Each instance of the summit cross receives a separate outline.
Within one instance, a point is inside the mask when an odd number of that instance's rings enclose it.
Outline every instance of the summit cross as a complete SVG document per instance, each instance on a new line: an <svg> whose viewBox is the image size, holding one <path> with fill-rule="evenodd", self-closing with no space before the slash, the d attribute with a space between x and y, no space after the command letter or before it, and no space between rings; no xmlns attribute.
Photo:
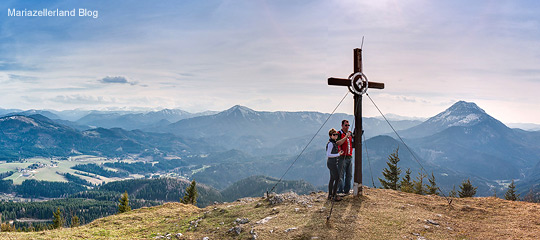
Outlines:
<svg viewBox="0 0 540 240"><path fill-rule="evenodd" d="M348 79L336 78L328 78L328 85L341 86L347 86L353 94L354 104L354 114L355 120L354 133L358 129L360 129L359 134L354 134L354 144L355 152L354 156L355 160L354 169L354 183L353 188L354 196L362 195L362 137L363 133L362 120L362 95L367 92L367 88L384 89L384 83L374 82L368 81L367 77L363 74L362 61L362 50L357 47L354 51L354 59L353 72Z"/></svg>

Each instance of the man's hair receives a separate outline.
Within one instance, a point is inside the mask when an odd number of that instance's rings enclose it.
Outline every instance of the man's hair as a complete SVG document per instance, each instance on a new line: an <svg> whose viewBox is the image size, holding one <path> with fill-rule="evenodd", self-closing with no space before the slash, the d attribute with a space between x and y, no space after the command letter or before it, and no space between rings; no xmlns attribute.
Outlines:
<svg viewBox="0 0 540 240"><path fill-rule="evenodd" d="M346 122L350 122L347 120L342 120L341 126L342 125L343 126Z"/></svg>
<svg viewBox="0 0 540 240"><path fill-rule="evenodd" d="M337 133L337 130L333 128L332 127L329 131L329 136L332 136L332 134Z"/></svg>

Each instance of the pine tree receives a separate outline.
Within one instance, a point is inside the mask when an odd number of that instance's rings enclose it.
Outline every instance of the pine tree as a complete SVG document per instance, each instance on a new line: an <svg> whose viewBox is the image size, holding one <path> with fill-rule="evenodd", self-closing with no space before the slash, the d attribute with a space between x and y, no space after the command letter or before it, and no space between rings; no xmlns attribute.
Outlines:
<svg viewBox="0 0 540 240"><path fill-rule="evenodd" d="M473 197L476 193L477 187L475 187L471 184L469 179L465 180L467 181L464 180L460 186L459 196L460 198Z"/></svg>
<svg viewBox="0 0 540 240"><path fill-rule="evenodd" d="M429 185L427 185L427 194L430 195L439 195L439 191L437 186L436 184L435 177L432 171L431 177L427 180L429 181Z"/></svg>
<svg viewBox="0 0 540 240"><path fill-rule="evenodd" d="M455 185L453 185L453 189L449 192L449 197L457 198L458 195L456 190Z"/></svg>
<svg viewBox="0 0 540 240"><path fill-rule="evenodd" d="M80 222L78 216L74 215L73 215L71 219L71 225L72 229L74 227L76 227L80 226Z"/></svg>
<svg viewBox="0 0 540 240"><path fill-rule="evenodd" d="M509 188L505 195L505 199L508 200L515 201L519 200L519 195L516 195L515 188L514 180L512 180L511 185L510 183Z"/></svg>
<svg viewBox="0 0 540 240"><path fill-rule="evenodd" d="M413 181L413 192L417 194L424 195L426 192L425 185L423 182L423 181L426 176L427 175L423 174L420 170L419 175L420 176L417 176L416 180Z"/></svg>
<svg viewBox="0 0 540 240"><path fill-rule="evenodd" d="M58 207L56 212L53 212L53 218L54 216L53 223L53 228L55 229L63 227L65 221L59 208Z"/></svg>
<svg viewBox="0 0 540 240"><path fill-rule="evenodd" d="M400 189L402 192L406 192L411 193L414 191L412 181L411 183L411 178L410 176L411 172L410 168L408 168L405 175L401 181L400 184Z"/></svg>
<svg viewBox="0 0 540 240"><path fill-rule="evenodd" d="M195 205L198 194L196 186L196 181L194 180L193 179L191 183L186 189L186 191L184 196L181 202L185 204L190 204Z"/></svg>
<svg viewBox="0 0 540 240"><path fill-rule="evenodd" d="M388 168L383 169L383 175L386 180L379 178L379 180L382 184L383 188L388 189L398 190L400 188L400 184L398 183L399 179L399 175L401 172L401 170L397 165L400 160L398 154L399 147L398 149L397 147L396 151L389 156L387 164Z"/></svg>
<svg viewBox="0 0 540 240"><path fill-rule="evenodd" d="M131 211L131 207L129 205L129 199L127 191L124 192L119 200L118 211L118 213L122 213L126 212Z"/></svg>

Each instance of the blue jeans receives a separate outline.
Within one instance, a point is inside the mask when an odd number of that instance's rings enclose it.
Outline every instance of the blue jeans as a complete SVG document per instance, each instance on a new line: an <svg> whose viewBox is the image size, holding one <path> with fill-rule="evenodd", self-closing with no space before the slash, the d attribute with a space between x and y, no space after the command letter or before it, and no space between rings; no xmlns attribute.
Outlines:
<svg viewBox="0 0 540 240"><path fill-rule="evenodd" d="M352 171L352 156L341 156L340 158L340 162L342 162L342 167L340 173L340 183L338 189L338 193L349 193L350 189L351 189Z"/></svg>

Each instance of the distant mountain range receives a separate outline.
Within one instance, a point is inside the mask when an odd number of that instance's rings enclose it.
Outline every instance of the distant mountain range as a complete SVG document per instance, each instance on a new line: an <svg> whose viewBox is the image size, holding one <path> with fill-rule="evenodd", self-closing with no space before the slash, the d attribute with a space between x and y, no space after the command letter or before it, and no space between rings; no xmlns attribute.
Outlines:
<svg viewBox="0 0 540 240"><path fill-rule="evenodd" d="M110 128L122 128L127 130L142 129L165 125L184 119L200 116L215 114L216 112L208 111L197 113L191 113L178 109L165 109L158 111L143 112L129 111L109 111L67 110L63 111L45 110L29 110L25 111L14 109L0 109L0 116L17 115L22 115L27 116L39 114L63 124L80 130L84 130L97 127Z"/></svg>
<svg viewBox="0 0 540 240"><path fill-rule="evenodd" d="M20 158L39 156L51 157L56 156L67 156L81 154L86 154L111 157L127 156L129 154L141 154L147 152L154 154L173 153L180 154L195 151L197 144L203 145L194 139L189 141L171 134L155 133L148 133L137 130L129 131L118 128L107 129L99 128L83 131L79 131L73 128L63 125L41 115L37 114L28 116L18 115L13 115L0 118L0 160L12 160Z"/></svg>
<svg viewBox="0 0 540 240"><path fill-rule="evenodd" d="M91 113L76 121L77 123L92 126L97 126L107 128L117 127L129 130L139 129L143 129L167 125L173 122L176 122L183 119L214 114L214 112L206 112L193 114L179 109L164 109L164 110L142 113L130 113L126 114L116 113Z"/></svg>
<svg viewBox="0 0 540 240"><path fill-rule="evenodd" d="M150 131L172 133L179 136L187 136L205 139L230 149L240 149L247 152L260 154L291 153L291 148L295 151L312 137L327 119L329 120L317 136L318 142L326 141L328 137L328 129L333 128L340 130L342 119L348 119L353 126L353 116L340 113L332 115L316 112L267 112L255 111L246 107L237 105L225 111L213 115L203 116L186 119L171 124L145 130ZM382 120L374 118L364 118L363 121L366 137L370 137L389 132L391 128ZM421 123L420 121L408 120L393 121L395 129L406 129Z"/></svg>
<svg viewBox="0 0 540 240"><path fill-rule="evenodd" d="M538 146L538 133L509 128L489 115L474 103L460 101L446 110L418 125L401 131L402 135L428 173L434 172L441 186L448 191L454 186L458 186L463 180L470 178L479 188L481 195L490 195L495 191L504 191L504 186L497 184L503 180L523 178L535 172L533 168L540 160L540 146ZM215 115L183 120L165 127L167 131L181 136L186 135L207 139L213 139L221 145L249 152L254 156L243 161L219 164L197 174L206 179L221 176L215 179L226 179L230 176L239 175L245 177L243 173L251 170L253 174L262 174L278 177L295 158L311 137L308 133L316 131L325 118L319 113L278 113L259 112L239 106L235 106L227 111ZM327 140L326 132L322 132L292 168L286 179L304 179L316 186L324 185L328 175L322 147ZM379 186L378 179L388 157L399 145L403 172L409 167L413 172L413 176L419 172L420 166L401 143L390 137L376 137L369 139L366 143L374 179L375 185ZM370 162L364 161L364 184L371 184L371 174L367 174ZM330 126L338 126L343 118L351 119L351 116L341 115L329 120ZM373 129L376 124L369 126L369 121L365 121L366 133ZM272 157L272 152L284 157ZM272 147L279 139L286 139ZM290 136L289 132L295 132L294 136ZM239 180L232 177L231 182Z"/></svg>
<svg viewBox="0 0 540 240"><path fill-rule="evenodd" d="M316 112L264 112L237 105L225 111L214 113L191 114L180 110L167 110L145 113L89 113L74 122L60 119L53 120L44 116L59 117L57 113L36 110L13 115L12 113L0 118L0 159L35 156L65 156L82 153L104 156L122 156L146 154L151 151L157 159L169 155L182 155L187 162L205 166L189 175L202 182L221 190L242 179L255 175L280 177L330 115ZM459 185L463 179L470 178L477 187L482 195L491 195L493 190L502 192L505 186L498 183L520 178L520 188L531 188L540 182L540 133L510 128L488 114L474 103L461 101L426 121L412 120L392 120L392 124L399 132L413 152L415 158L397 138L384 120L373 118L363 118L366 141L364 146L363 179L365 185L372 185L371 175L376 186L380 186L378 181L388 156L399 147L400 165L404 173L410 167L415 178L422 165L428 173L433 172L445 191ZM304 180L315 186L327 185L328 177L324 147L328 139L327 132L330 127L339 129L343 119L348 119L353 126L353 116L341 113L332 115L286 176L287 180ZM102 126L119 126L123 128L111 128ZM129 131L123 129L143 129Z"/></svg>
<svg viewBox="0 0 540 240"><path fill-rule="evenodd" d="M513 128L517 128L528 131L540 131L540 124L526 123L510 123L506 126Z"/></svg>

